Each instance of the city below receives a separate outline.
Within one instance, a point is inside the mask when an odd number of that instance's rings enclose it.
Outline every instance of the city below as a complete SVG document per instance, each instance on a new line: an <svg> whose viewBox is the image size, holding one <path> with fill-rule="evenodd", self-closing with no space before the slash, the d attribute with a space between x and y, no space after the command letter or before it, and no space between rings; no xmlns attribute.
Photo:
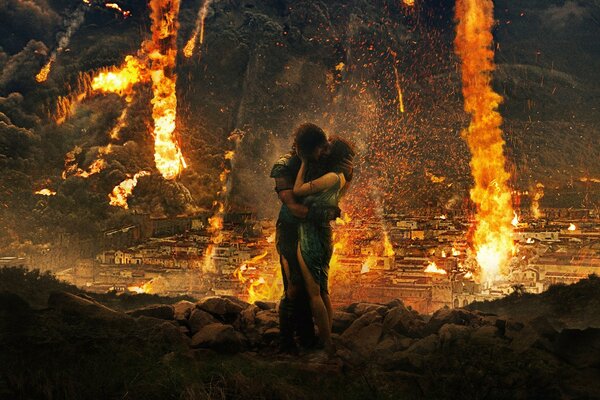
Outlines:
<svg viewBox="0 0 600 400"><path fill-rule="evenodd" d="M407 215L389 214L368 220L347 218L336 221L334 231L335 249L330 268L330 292L335 305L362 301L382 303L398 298L421 313L430 313L442 307L463 307L475 301L491 300L516 292L541 293L554 283L571 284L594 273L600 275L600 221L597 211L585 209L545 209L542 218L516 214L513 221L515 250L504 275L491 282L477 282L475 261L467 242L472 221L461 215L448 215L427 209ZM0 265L19 265L51 272L59 278L92 292L153 293L163 295L190 295L197 298L209 295L231 295L250 301L277 301L282 295L281 275L275 243L275 223L270 220L257 220L252 213L224 213L218 233L211 226L209 213L192 216L155 219L145 215L134 215L134 223L104 233L96 240L83 240L62 234L52 243L25 254L0 254Z"/></svg>

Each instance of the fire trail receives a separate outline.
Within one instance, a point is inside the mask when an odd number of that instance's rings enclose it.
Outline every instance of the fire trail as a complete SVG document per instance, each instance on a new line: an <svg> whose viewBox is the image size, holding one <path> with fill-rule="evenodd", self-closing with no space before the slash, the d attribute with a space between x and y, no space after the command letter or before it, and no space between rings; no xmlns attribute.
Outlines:
<svg viewBox="0 0 600 400"><path fill-rule="evenodd" d="M495 68L492 45L493 37L491 30L494 23L492 0L457 0L456 6L457 32L455 40L455 50L461 62L462 87L465 111L471 115L470 125L462 134L467 143L472 155L470 166L475 185L470 192L470 196L477 208L472 245L476 253L476 259L481 270L480 279L488 281L502 275L507 265L514 246L512 239L512 227L513 211L511 201L511 192L508 185L510 175L505 168L504 143L501 130L502 118L498 111L498 107L503 98L493 90L491 85L492 73Z"/></svg>

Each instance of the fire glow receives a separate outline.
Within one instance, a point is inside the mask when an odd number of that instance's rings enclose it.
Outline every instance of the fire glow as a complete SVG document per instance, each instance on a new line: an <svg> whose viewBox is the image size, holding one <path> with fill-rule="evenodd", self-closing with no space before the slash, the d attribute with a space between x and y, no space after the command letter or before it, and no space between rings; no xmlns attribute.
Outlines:
<svg viewBox="0 0 600 400"><path fill-rule="evenodd" d="M505 158L503 152L504 142L501 129L502 118L497 109L502 100L501 96L494 92L491 85L492 73L495 67L493 59L494 53L492 48L493 4L491 0L458 0L456 4L457 33L455 41L455 50L461 61L462 87L465 111L471 114L471 123L463 135L469 147L472 157L470 164L475 186L470 192L470 196L477 208L472 245L476 253L476 258L481 271L481 278L490 281L501 275L507 265L514 246L512 239L512 227L513 211L511 201L511 192L508 186L510 176L505 167Z"/></svg>

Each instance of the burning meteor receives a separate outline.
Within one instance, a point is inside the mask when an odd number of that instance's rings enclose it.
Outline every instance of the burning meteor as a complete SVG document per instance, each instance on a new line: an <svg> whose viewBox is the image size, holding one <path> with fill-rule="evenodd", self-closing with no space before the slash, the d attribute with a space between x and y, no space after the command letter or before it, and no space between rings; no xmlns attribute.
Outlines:
<svg viewBox="0 0 600 400"><path fill-rule="evenodd" d="M155 151L154 158L156 167L165 179L170 180L177 178L187 165L183 156L175 135L177 102L175 69L177 49L176 42L178 26L179 0L152 0L150 4L152 25L152 39L144 41L141 49L137 55L127 55L122 67L113 67L100 72L92 79L90 85L91 91L103 93L114 93L125 98L127 104L110 133L112 139L118 138L120 129L125 126L125 122L129 105L132 101L135 85L140 84L151 84L154 96L151 101L152 107L154 147Z"/></svg>
<svg viewBox="0 0 600 400"><path fill-rule="evenodd" d="M68 46L73 33L77 30L84 20L85 8L82 6L79 6L72 15L65 20L66 30L59 35L58 45L56 49L52 52L48 61L42 68L35 78L38 83L42 83L46 81L51 70L51 68L56 59L57 55L63 51Z"/></svg>
<svg viewBox="0 0 600 400"><path fill-rule="evenodd" d="M131 12L127 10L123 10L117 3L106 3L105 6L107 8L113 9L119 12L123 17L123 18L127 18L131 16Z"/></svg>
<svg viewBox="0 0 600 400"><path fill-rule="evenodd" d="M463 138L467 141L472 157L470 165L475 184L470 193L471 200L476 204L475 229L472 242L483 279L489 281L502 274L507 264L514 246L512 239L512 226L513 212L511 202L511 193L508 186L510 175L506 170L503 150L504 142L501 129L502 118L497 109L502 100L501 96L494 92L491 85L492 73L494 67L491 29L494 23L492 0L457 0L456 6L457 32L455 40L455 50L461 61L462 84L465 110L471 115L471 123L463 133Z"/></svg>
<svg viewBox="0 0 600 400"><path fill-rule="evenodd" d="M139 178L144 176L148 176L151 174L146 171L140 171L131 178L129 178L123 181L118 185L114 187L112 193L108 195L110 201L110 205L115 206L121 207L128 210L128 205L127 201L129 196L132 194L133 190L137 184Z"/></svg>
<svg viewBox="0 0 600 400"><path fill-rule="evenodd" d="M400 78L398 70L396 64L394 63L393 65L395 77L395 84L398 95L398 106L400 113L404 113L405 111L403 96L402 90L400 84Z"/></svg>
<svg viewBox="0 0 600 400"><path fill-rule="evenodd" d="M184 53L185 57L190 58L193 54L197 40L202 46L204 39L205 19L208 12L208 9L213 0L204 0L203 4L199 10L194 31L193 31L192 35L186 44L184 48Z"/></svg>
<svg viewBox="0 0 600 400"><path fill-rule="evenodd" d="M397 61L396 58L398 54L390 49L388 49L393 58L393 62L392 64L394 72L395 80L395 87L397 92L398 100L398 108L400 113L404 113L405 111L402 89L400 83L400 76L396 65Z"/></svg>

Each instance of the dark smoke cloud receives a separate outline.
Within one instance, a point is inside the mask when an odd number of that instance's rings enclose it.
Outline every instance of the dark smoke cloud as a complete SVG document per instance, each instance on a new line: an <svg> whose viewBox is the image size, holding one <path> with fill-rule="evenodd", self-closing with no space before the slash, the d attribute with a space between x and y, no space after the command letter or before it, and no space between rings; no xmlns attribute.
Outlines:
<svg viewBox="0 0 600 400"><path fill-rule="evenodd" d="M0 77L0 92L5 95L14 92L19 92L25 94L38 88L38 84L35 80L35 76L43 64L48 53L48 49L44 43L34 40L30 40L22 50L15 54L9 57L3 65L2 71Z"/></svg>
<svg viewBox="0 0 600 400"><path fill-rule="evenodd" d="M0 0L0 37L2 37L2 46L9 54L13 54L19 51L31 40L35 40L49 43L53 37L53 33L61 21L59 14L50 5L46 0Z"/></svg>

